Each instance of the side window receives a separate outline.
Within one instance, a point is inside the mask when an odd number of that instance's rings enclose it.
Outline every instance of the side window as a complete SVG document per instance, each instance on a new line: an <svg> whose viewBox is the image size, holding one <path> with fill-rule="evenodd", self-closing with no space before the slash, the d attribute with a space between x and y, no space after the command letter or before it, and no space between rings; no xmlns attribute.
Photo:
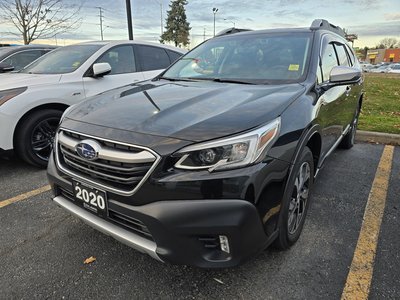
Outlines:
<svg viewBox="0 0 400 300"><path fill-rule="evenodd" d="M323 81L328 81L330 73L333 67L337 66L338 64L334 48L332 44L328 44L325 49L322 55L322 77Z"/></svg>
<svg viewBox="0 0 400 300"><path fill-rule="evenodd" d="M129 73L136 72L135 60L134 56L133 47L129 45L122 46L118 46L110 49L101 56L96 62L99 63L103 62L105 63L109 63L111 67L111 71L110 75Z"/></svg>
<svg viewBox="0 0 400 300"><path fill-rule="evenodd" d="M347 54L345 48L344 50L344 45L340 44L335 44L335 47L337 54L340 66L350 66L349 63Z"/></svg>
<svg viewBox="0 0 400 300"><path fill-rule="evenodd" d="M14 71L20 70L41 56L42 54L41 50L30 50L26 51L23 51L12 55L3 61L4 62L10 65L14 66Z"/></svg>
<svg viewBox="0 0 400 300"><path fill-rule="evenodd" d="M354 53L347 44L346 47L346 48L350 62L351 66L354 66L355 64L355 59L356 59L354 55Z"/></svg>
<svg viewBox="0 0 400 300"><path fill-rule="evenodd" d="M138 48L138 53L140 62L142 67L142 71L148 71L155 70L164 69L170 65L170 60L165 50L162 48L153 47L153 46L138 45L137 50Z"/></svg>
<svg viewBox="0 0 400 300"><path fill-rule="evenodd" d="M169 50L166 50L170 58L170 62L172 63L179 59L182 55L181 53L180 55L180 53Z"/></svg>

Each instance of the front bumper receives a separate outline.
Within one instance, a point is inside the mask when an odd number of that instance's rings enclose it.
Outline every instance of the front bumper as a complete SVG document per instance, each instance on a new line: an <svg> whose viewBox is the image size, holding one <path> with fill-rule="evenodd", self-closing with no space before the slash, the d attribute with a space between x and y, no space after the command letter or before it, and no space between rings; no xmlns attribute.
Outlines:
<svg viewBox="0 0 400 300"><path fill-rule="evenodd" d="M175 264L191 265L206 268L235 266L265 249L271 240L265 233L263 224L255 205L245 200L233 199L187 199L161 200L141 205L134 205L121 202L113 195L109 194L108 205L109 213L106 218L102 218L75 204L72 194L73 189L71 179L58 171L51 157L48 168L48 177L53 189L55 202L96 229L139 251L143 252L158 260ZM126 224L121 224L121 218L141 224L147 229L139 231ZM221 250L219 236L227 236L229 243L230 253ZM142 235L143 231L149 232L149 235Z"/></svg>
<svg viewBox="0 0 400 300"><path fill-rule="evenodd" d="M172 201L158 202L138 207L121 206L119 211L126 215L133 216L145 224L151 233L152 239L147 238L115 224L111 220L103 219L76 205L69 200L62 196L56 196L53 200L58 204L96 229L141 252L145 253L158 260L175 264L193 265L200 267L226 267L238 265L246 259L263 250L267 245L267 238L263 230L261 222L253 205L243 200L212 200ZM229 243L230 253L222 252L219 242L219 235L227 236Z"/></svg>
<svg viewBox="0 0 400 300"><path fill-rule="evenodd" d="M16 124L16 120L15 116L11 116L0 112L0 149L5 150L9 150L13 149L13 136Z"/></svg>

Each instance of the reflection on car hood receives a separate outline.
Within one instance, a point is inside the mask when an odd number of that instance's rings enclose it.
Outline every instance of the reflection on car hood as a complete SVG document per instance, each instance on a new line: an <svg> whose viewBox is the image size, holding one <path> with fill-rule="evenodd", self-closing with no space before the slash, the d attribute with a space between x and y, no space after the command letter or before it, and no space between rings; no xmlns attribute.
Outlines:
<svg viewBox="0 0 400 300"><path fill-rule="evenodd" d="M32 74L20 73L6 73L4 74L0 74L0 90L4 90L9 89L21 87L38 85L58 83L62 75L57 74L53 75Z"/></svg>
<svg viewBox="0 0 400 300"><path fill-rule="evenodd" d="M116 129L132 131L147 134L172 137L185 140L196 141L202 141L238 133L268 122L279 116L289 104L301 94L304 88L301 84L268 85L247 85L224 83L202 82L154 82L148 81L143 83L113 90L94 97L76 106L66 117L74 120Z"/></svg>

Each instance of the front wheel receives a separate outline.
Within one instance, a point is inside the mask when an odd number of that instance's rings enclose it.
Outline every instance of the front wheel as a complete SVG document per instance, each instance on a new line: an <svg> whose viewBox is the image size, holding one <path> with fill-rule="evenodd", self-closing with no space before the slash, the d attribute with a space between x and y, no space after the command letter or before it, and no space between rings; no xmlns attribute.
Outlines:
<svg viewBox="0 0 400 300"><path fill-rule="evenodd" d="M358 122L360 111L359 107L357 110L349 131L343 138L339 145L340 148L345 149L349 149L353 147L355 143L355 137L357 129Z"/></svg>
<svg viewBox="0 0 400 300"><path fill-rule="evenodd" d="M297 241L301 233L303 227L310 202L310 195L313 185L314 169L313 156L311 150L307 147L305 147L302 152L297 163L295 165L291 177L288 182L289 187L289 192L284 200L282 204L282 217L279 226L279 233L277 238L275 241L275 246L279 249L283 250L287 249Z"/></svg>
<svg viewBox="0 0 400 300"><path fill-rule="evenodd" d="M18 156L25 161L35 166L46 167L48 162L49 157L53 147L54 138L58 124L63 112L59 110L51 109L45 109L36 111L29 115L23 120L18 129L15 136L15 146Z"/></svg>

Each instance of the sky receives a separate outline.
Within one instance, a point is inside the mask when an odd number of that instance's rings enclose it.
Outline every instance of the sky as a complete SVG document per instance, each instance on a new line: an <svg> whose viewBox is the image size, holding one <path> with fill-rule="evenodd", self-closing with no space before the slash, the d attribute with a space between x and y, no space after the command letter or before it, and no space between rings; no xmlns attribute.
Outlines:
<svg viewBox="0 0 400 300"><path fill-rule="evenodd" d="M187 18L192 28L190 34L192 48L207 38L213 37L213 7L218 8L216 15L216 32L234 25L238 28L260 29L290 27L309 27L314 19L326 19L331 23L347 29L349 33L358 34L359 39L354 42L355 47L376 46L383 37L393 37L400 40L400 0L341 0L323 1L301 0L189 0L186 9ZM59 35L55 38L40 42L62 45L84 41L100 39L99 12L98 6L103 8L104 40L128 39L125 0L64 0L69 4L83 5L80 12L82 23L79 29L72 32ZM161 31L161 14L162 12L164 27L170 0L131 0L135 39L158 42ZM11 36L5 32L13 29L8 24L0 23L0 42L9 40Z"/></svg>

